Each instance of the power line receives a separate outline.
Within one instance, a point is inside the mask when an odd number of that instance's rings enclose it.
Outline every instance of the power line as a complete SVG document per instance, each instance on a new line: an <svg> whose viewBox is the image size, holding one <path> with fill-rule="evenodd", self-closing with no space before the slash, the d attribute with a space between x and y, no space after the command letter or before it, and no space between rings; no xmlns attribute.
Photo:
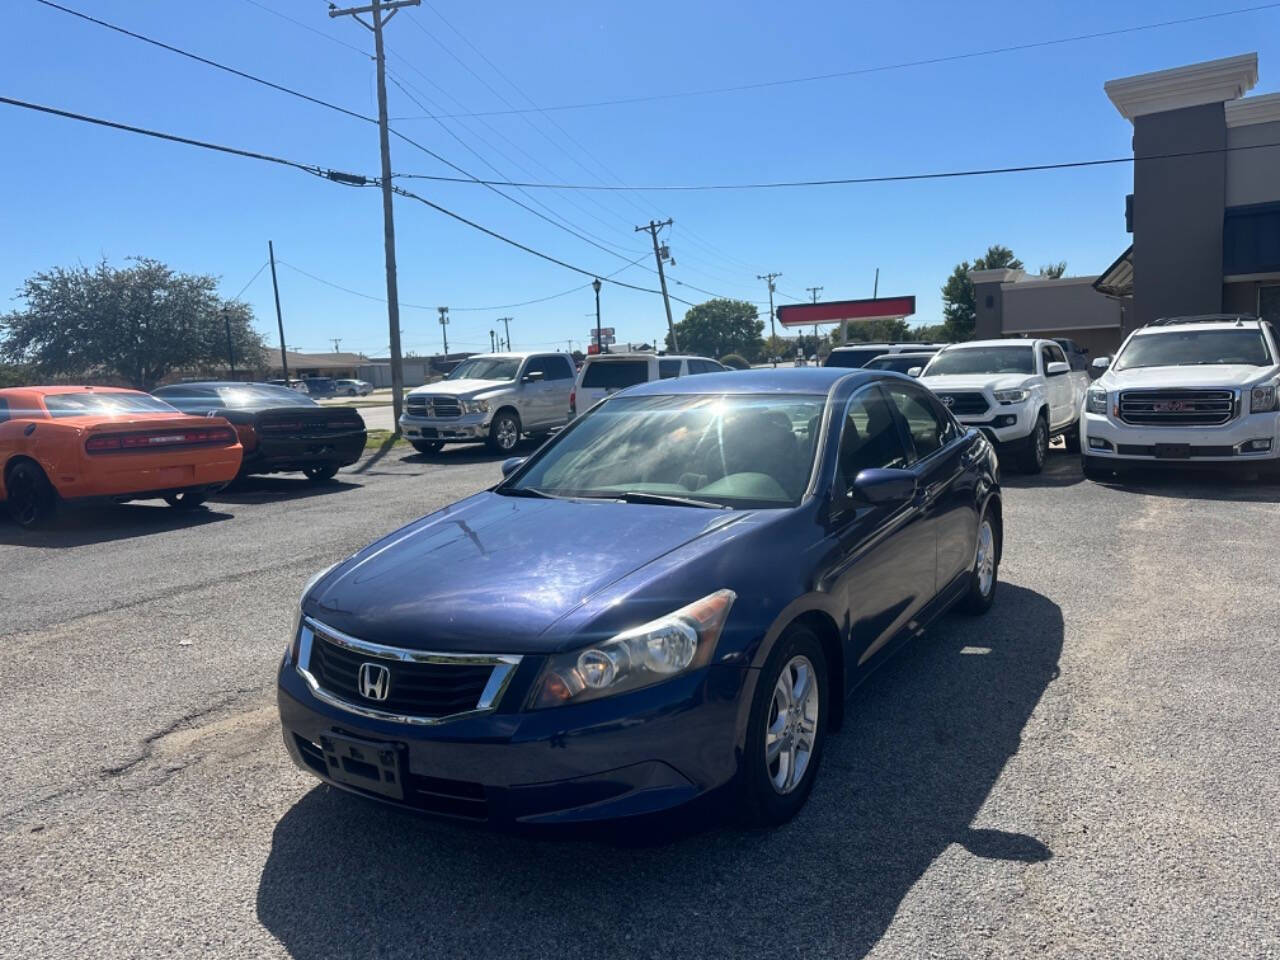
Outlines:
<svg viewBox="0 0 1280 960"><path fill-rule="evenodd" d="M238 301L248 288L254 283L264 270L269 265L269 261L264 261L250 279L233 298L229 298L233 301Z"/></svg>
<svg viewBox="0 0 1280 960"><path fill-rule="evenodd" d="M642 95L529 108L520 108L450 115L444 118L482 117L620 106L782 87L961 61L1131 34L1145 31L1208 21L1280 8L1280 1L1181 18L1043 40L834 72L677 92ZM397 117L398 121L417 117Z"/></svg>
<svg viewBox="0 0 1280 960"><path fill-rule="evenodd" d="M286 21L325 39L355 52L365 59L373 59L372 54L353 44L324 32L311 25L280 12L256 0L243 0L247 3L282 20Z"/></svg>

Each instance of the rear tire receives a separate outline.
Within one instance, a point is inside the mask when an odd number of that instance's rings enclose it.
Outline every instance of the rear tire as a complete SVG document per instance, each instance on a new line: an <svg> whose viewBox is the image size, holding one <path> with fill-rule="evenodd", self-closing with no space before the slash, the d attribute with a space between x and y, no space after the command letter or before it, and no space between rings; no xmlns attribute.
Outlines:
<svg viewBox="0 0 1280 960"><path fill-rule="evenodd" d="M1037 418L1036 424L1031 435L1023 442L1023 446L1017 457L1018 466L1020 471L1027 474L1039 474L1043 469L1048 454L1049 438L1048 425L1043 415Z"/></svg>
<svg viewBox="0 0 1280 960"><path fill-rule="evenodd" d="M314 483L325 483L333 480L339 469L338 465L334 464L323 464L304 468L303 472L307 479Z"/></svg>
<svg viewBox="0 0 1280 960"><path fill-rule="evenodd" d="M442 448L444 444L440 441L416 441L410 441L413 447L418 453L425 454L433 454L439 452Z"/></svg>
<svg viewBox="0 0 1280 960"><path fill-rule="evenodd" d="M765 827L781 825L793 817L805 804L816 778L826 734L826 720L830 709L827 665L822 646L814 632L797 624L783 633L759 674L747 732L743 789L744 813L749 824Z"/></svg>
<svg viewBox="0 0 1280 960"><path fill-rule="evenodd" d="M1062 434L1064 441L1066 451L1071 454L1079 454L1081 450L1080 430L1079 421Z"/></svg>
<svg viewBox="0 0 1280 960"><path fill-rule="evenodd" d="M206 492L182 491L177 493L167 494L163 498L169 506L179 510L192 510L202 505L207 497Z"/></svg>
<svg viewBox="0 0 1280 960"><path fill-rule="evenodd" d="M519 443L521 430L519 417L512 411L505 410L498 413L491 423L488 445L491 450L498 453L509 454Z"/></svg>
<svg viewBox="0 0 1280 960"><path fill-rule="evenodd" d="M26 529L36 528L49 522L56 512L58 501L57 495L42 469L32 461L20 461L10 467L6 475L5 484L8 510L13 520Z"/></svg>
<svg viewBox="0 0 1280 960"><path fill-rule="evenodd" d="M997 523L988 508L984 513L979 525L974 567L971 571L969 589L959 604L959 609L970 615L980 615L986 613L993 604L998 578L1000 540Z"/></svg>

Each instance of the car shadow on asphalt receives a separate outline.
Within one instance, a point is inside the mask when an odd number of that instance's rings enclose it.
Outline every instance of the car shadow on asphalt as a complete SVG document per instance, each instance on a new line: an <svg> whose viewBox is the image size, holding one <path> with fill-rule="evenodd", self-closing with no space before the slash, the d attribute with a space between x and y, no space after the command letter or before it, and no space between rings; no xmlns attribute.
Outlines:
<svg viewBox="0 0 1280 960"><path fill-rule="evenodd" d="M287 501L342 493L361 488L361 484L348 482L343 479L341 474L333 480L316 483L299 474L284 476L249 476L237 479L232 484L207 498L209 502L232 505L245 505Z"/></svg>
<svg viewBox="0 0 1280 960"><path fill-rule="evenodd" d="M1079 455L1068 453L1061 449L1051 449L1040 474L1027 474L1019 472L1013 467L1001 466L1000 481L1002 486L1010 488L1056 488L1073 486L1084 481Z"/></svg>
<svg viewBox="0 0 1280 960"><path fill-rule="evenodd" d="M425 454L414 451L400 458L402 463L438 465L500 463L511 457L526 457L537 451L546 439L526 438L522 439L510 453L495 453L483 444L454 444L444 446L441 450L434 453Z"/></svg>
<svg viewBox="0 0 1280 960"><path fill-rule="evenodd" d="M1226 472L1181 467L1160 469L1133 469L1119 476L1095 482L1120 491L1178 499L1235 502L1280 503L1280 481L1258 475L1239 472Z"/></svg>
<svg viewBox="0 0 1280 960"><path fill-rule="evenodd" d="M63 505L49 525L28 531L12 522L0 506L0 545L52 548L69 548L136 538L178 530L186 530L234 518L230 514L202 507L186 510L172 508L160 501L118 504L112 503L96 505Z"/></svg>
<svg viewBox="0 0 1280 960"><path fill-rule="evenodd" d="M1059 606L1035 592L1002 583L993 609L984 618L949 616L877 672L851 700L844 730L829 739L820 776L807 806L791 823L770 832L717 824L708 805L692 820L683 814L572 836L511 835L422 818L317 786L279 820L257 892L258 920L297 958L463 956L770 956L798 950L809 956L863 957L883 938L907 893L943 853L1005 861L1015 883L1053 854L1023 823L973 824L1008 761L1019 749L1022 729L1058 670L1064 628Z"/></svg>

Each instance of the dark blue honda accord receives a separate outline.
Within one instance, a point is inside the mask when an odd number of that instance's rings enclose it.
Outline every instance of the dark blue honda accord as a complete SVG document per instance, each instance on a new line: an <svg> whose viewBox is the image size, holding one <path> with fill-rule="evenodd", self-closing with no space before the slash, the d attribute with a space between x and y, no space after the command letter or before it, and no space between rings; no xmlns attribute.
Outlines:
<svg viewBox="0 0 1280 960"><path fill-rule="evenodd" d="M900 374L833 367L700 375L643 384L604 400L526 460L505 462L499 485L425 516L316 576L303 591L296 628L279 673L279 705L286 748L299 766L335 786L419 810L477 820L551 824L625 817L665 810L717 790L756 824L782 823L803 805L817 773L825 738L839 728L845 696L881 662L951 607L982 614L993 601L1003 539L996 454L979 432L962 428L928 390Z"/></svg>

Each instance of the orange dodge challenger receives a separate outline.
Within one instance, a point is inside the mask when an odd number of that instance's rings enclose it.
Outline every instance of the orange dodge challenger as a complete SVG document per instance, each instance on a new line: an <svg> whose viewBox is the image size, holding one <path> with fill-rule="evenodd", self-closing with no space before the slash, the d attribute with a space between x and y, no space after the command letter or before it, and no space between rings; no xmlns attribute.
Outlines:
<svg viewBox="0 0 1280 960"><path fill-rule="evenodd" d="M61 500L103 498L119 502L162 497L175 508L192 508L237 476L243 453L234 428L222 417L192 417L143 392L120 388L68 387L0 388L0 501L6 502L12 518L22 526L33 527L50 517Z"/></svg>

